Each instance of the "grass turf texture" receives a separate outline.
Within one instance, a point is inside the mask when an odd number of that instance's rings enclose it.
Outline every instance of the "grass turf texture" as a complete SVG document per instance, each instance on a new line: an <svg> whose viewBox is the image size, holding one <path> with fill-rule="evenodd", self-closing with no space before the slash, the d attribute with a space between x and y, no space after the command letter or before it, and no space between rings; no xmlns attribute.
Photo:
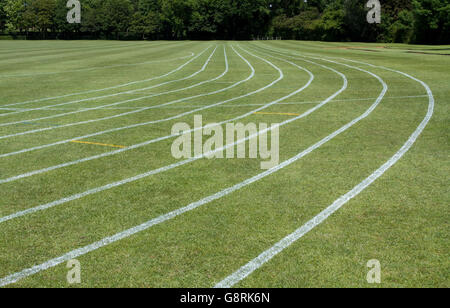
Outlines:
<svg viewBox="0 0 450 308"><path fill-rule="evenodd" d="M264 91L226 104L167 121L100 135L81 141L128 146L171 134L172 124L179 122L193 123L193 114L202 114L205 123L232 119L286 95L305 85L310 77L307 73L273 56L291 61L311 71L315 76L313 84L302 92L262 111L277 113L303 113L342 88L342 78L328 69L288 57L293 53L358 60L402 71L422 80L430 86L436 99L435 113L429 125L412 149L392 168L376 182L323 223L237 285L241 287L366 287L367 261L376 258L382 263L382 287L449 287L448 207L450 58L446 56L408 53L411 48L419 52L446 53L449 47L303 42L72 42L24 42L2 41L0 45L0 112L0 123L20 122L14 125L0 126L0 137L42 128L55 128L47 131L0 139L0 155L106 130L170 117L248 93L268 85L280 76L276 69L248 52L271 62L284 72L284 78ZM309 220L364 179L396 153L424 118L428 105L425 89L417 83L396 73L335 59L343 63L358 66L380 76L390 86L385 98L369 117L292 165L234 193L137 234L77 258L81 263L82 287L211 287ZM208 196L260 173L260 161L250 159L202 160L0 224L0 277L4 277L92 243ZM170 153L173 138L123 153L58 169L0 185L1 217L130 177L177 162ZM302 151L363 113L380 93L382 86L373 76L348 67L320 60L308 59L342 72L348 78L348 89L331 102L307 117L280 128L280 160L284 161ZM109 146L69 143L0 158L0 178L4 179L28 172L115 150ZM227 91L111 119L62 128L55 126L112 116L142 107L153 106L222 89L248 77L252 69L232 50L232 45L256 70L254 78ZM68 287L66 280L67 269L64 263L19 281L10 287ZM36 119L179 89L215 78L225 71L225 48L230 69L221 79L186 90L110 107L41 120ZM30 108L37 108L147 87L183 78L200 70L217 44L217 49L206 69L192 78L145 91L18 113ZM182 69L166 77L115 89L17 105L11 104L72 93L84 92L164 75L208 49ZM293 116L257 114L243 118L240 122L278 123ZM270 52L267 47L285 54Z"/></svg>

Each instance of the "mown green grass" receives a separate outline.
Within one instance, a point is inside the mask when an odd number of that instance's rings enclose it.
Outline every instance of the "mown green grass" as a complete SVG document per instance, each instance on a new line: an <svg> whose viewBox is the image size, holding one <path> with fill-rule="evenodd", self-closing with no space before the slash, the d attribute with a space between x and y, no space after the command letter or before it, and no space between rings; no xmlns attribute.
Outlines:
<svg viewBox="0 0 450 308"><path fill-rule="evenodd" d="M248 112L288 94L303 86L310 79L307 73L273 56L289 60L310 70L316 77L311 86L301 93L263 111L277 113L303 113L340 89L343 81L337 74L289 55L300 54L358 60L403 71L425 81L431 88L436 100L434 117L411 151L381 178L329 219L240 283L237 287L371 287L366 281L367 261L377 258L382 263L382 287L449 287L448 203L449 143L449 57L406 53L403 49L429 50L424 46L350 43L290 42L11 42L0 43L0 106L36 99L98 89L162 75L185 63L191 52L197 54L210 47L203 55L181 70L167 77L112 90L14 106L18 108L35 108L146 87L188 76L201 68L217 44L217 51L205 71L191 79L148 90L154 94L179 89L216 77L225 70L224 47L228 55L229 71L221 80L188 90L116 106L133 108L152 106L224 88L249 76L251 69L232 50L231 45L251 63L256 71L255 77L246 83L221 93L113 119L0 140L0 154L7 153L118 127L165 118L245 94L266 86L279 77L278 72L264 61L248 54L246 50L273 63L283 71L284 78L267 90L227 104L201 111L205 123L227 120ZM126 239L78 258L82 267L82 287L211 287L309 220L364 179L396 153L424 118L428 107L425 89L416 82L389 71L357 65L380 76L389 86L385 99L369 117L296 163L239 191ZM215 193L262 172L259 159L203 159L180 167L43 211L0 224L0 277L4 277L137 225ZM0 185L0 217L130 177L177 162L170 153L173 138L151 145ZM376 78L363 72L322 60L312 60L344 73L349 81L348 89L327 105L305 118L280 128L280 160L289 159L360 115L371 106L383 88ZM0 159L0 179L114 150L94 145L69 143ZM194 123L192 114L178 119L97 136L84 141L129 146L170 134L172 126L178 122ZM37 118L104 105L150 94L141 92L63 106L15 114L1 109L0 124ZM120 114L128 110L102 109L55 118L0 127L0 136ZM63 264L22 280L13 287L68 287L66 276L68 270ZM240 121L244 123L278 123L290 117L283 115L252 115ZM130 66L103 67L149 61L156 62ZM282 51L283 55L267 51L267 47Z"/></svg>

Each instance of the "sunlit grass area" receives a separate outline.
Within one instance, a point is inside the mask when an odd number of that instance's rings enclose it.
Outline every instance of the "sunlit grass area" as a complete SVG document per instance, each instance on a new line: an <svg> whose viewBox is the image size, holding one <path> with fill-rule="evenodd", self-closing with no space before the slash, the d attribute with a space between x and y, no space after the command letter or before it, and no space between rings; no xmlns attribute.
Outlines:
<svg viewBox="0 0 450 308"><path fill-rule="evenodd" d="M81 287L213 287L294 232L364 181L399 152L428 116L432 116L406 152L375 181L324 220L235 283L235 287L449 287L449 156L450 56L450 46L420 46L380 44L277 41L247 42L211 42L23 41L1 41L0 50L0 285L10 287L68 287L66 261L77 259L81 266ZM202 115L203 123L256 123L279 124L279 169L261 170L262 158L196 159L189 161L174 158L171 149L175 138L171 128L180 121L194 127L194 115ZM381 284L369 285L367 261L376 259L381 263Z"/></svg>

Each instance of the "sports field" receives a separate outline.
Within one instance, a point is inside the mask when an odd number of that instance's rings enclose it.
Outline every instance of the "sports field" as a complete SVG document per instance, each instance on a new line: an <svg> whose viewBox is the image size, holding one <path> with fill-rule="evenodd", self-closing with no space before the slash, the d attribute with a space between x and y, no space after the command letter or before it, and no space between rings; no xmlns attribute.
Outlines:
<svg viewBox="0 0 450 308"><path fill-rule="evenodd" d="M232 42L1 41L0 54L0 287L67 287L67 261L77 259L81 264L81 287L450 287L449 236L449 145L450 67L449 46L413 46L403 45L277 41ZM260 169L261 159L208 159L201 155L188 159L175 159L170 150L177 135L172 133L173 124L183 122L193 125L195 115L202 115L204 123L279 123L280 165L267 170ZM367 284L368 260L378 260L381 265L381 284Z"/></svg>

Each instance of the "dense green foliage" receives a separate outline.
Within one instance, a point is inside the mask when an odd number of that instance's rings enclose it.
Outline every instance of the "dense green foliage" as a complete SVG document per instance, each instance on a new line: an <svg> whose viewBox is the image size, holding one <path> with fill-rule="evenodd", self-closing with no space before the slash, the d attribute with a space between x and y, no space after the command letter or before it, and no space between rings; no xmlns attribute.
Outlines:
<svg viewBox="0 0 450 308"><path fill-rule="evenodd" d="M393 0L386 3L382 0L382 23L378 25L366 23L366 0L285 0L81 0L82 8L82 23L78 25L68 24L66 20L66 0L0 0L0 30L12 33L39 33L39 37L45 37L52 33L55 37L66 38L90 37L95 38L148 39L246 39L261 37L281 37L285 39L306 39L310 40L427 43L450 43L450 0Z"/></svg>

